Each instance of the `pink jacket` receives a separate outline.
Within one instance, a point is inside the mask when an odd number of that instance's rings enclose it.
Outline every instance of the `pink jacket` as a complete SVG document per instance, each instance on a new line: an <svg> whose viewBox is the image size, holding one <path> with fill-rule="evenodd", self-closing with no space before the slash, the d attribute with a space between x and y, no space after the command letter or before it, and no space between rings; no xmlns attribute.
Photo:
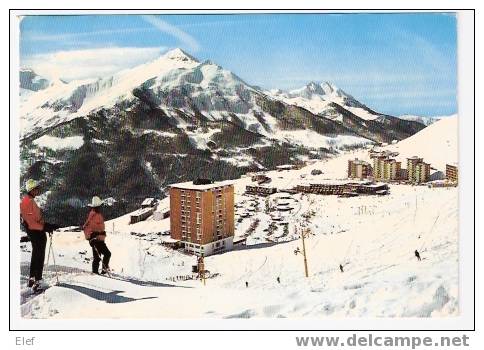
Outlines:
<svg viewBox="0 0 484 350"><path fill-rule="evenodd" d="M44 223L40 209L37 205L33 197L29 195L25 195L22 200L20 204L20 213L23 219L26 223L29 230L35 230L42 231L44 228Z"/></svg>
<svg viewBox="0 0 484 350"><path fill-rule="evenodd" d="M105 230L104 218L103 218L102 214L95 212L97 211L91 210L86 221L83 226L84 233L86 239L90 239L92 232L104 232ZM104 240L105 238L105 234L97 236L98 241L99 240Z"/></svg>

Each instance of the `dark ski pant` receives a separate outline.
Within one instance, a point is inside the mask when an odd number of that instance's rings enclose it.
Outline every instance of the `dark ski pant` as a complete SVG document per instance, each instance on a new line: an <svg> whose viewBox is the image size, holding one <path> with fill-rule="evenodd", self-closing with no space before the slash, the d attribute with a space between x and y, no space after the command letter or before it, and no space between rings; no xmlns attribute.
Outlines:
<svg viewBox="0 0 484 350"><path fill-rule="evenodd" d="M104 241L97 240L93 240L91 243L93 253L92 272L97 273L99 273L99 266L101 259L100 255L102 255L103 267L103 269L109 267L109 263L111 255L111 253Z"/></svg>
<svg viewBox="0 0 484 350"><path fill-rule="evenodd" d="M30 266L30 278L33 278L38 281L42 279L43 268L44 264L46 243L47 241L47 236L44 231L28 230L27 234L30 239L32 247L31 261Z"/></svg>

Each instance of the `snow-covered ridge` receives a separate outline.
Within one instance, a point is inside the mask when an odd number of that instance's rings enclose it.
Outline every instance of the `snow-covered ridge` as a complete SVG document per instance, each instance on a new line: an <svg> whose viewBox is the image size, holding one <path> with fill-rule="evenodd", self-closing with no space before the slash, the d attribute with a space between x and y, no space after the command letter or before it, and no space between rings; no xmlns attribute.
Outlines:
<svg viewBox="0 0 484 350"><path fill-rule="evenodd" d="M50 82L47 78L40 76L33 71L32 69L28 68L21 68L19 73L20 83L20 88L22 92L22 90L33 91L38 91L44 89L49 86Z"/></svg>
<svg viewBox="0 0 484 350"><path fill-rule="evenodd" d="M34 144L40 148L43 148L55 150L55 151L65 149L77 149L81 147L84 143L82 136L74 136L62 138L50 136L48 135L44 135L39 138L33 141Z"/></svg>
<svg viewBox="0 0 484 350"><path fill-rule="evenodd" d="M338 148L346 146L350 146L354 147L359 146L363 146L373 143L370 140L360 137L349 135L339 135L332 137L321 135L311 130L298 130L296 131L282 131L278 132L278 137L282 140L286 141L292 144L297 144L309 148Z"/></svg>
<svg viewBox="0 0 484 350"><path fill-rule="evenodd" d="M146 93L155 105L162 110L178 109L192 115L200 113L209 119L216 120L224 119L233 113L245 120L252 120L245 128L262 134L275 133L276 129L270 130L265 126L275 124L267 118L277 118L277 115L271 115L259 105L261 100L274 99L284 102L285 106L299 106L308 110L312 113L342 123L342 110L335 110L335 106L365 120L377 120L382 117L330 82L319 83L311 82L305 87L287 92L279 90L263 91L256 87L248 84L232 72L208 60L201 62L180 49L174 49L152 61L117 73L106 77L65 82L59 79L52 81L45 89L35 92L22 89L20 101L21 131L21 138L79 117L86 116L100 109L110 109L120 102L129 104L138 99L136 92ZM176 112L167 114L177 120L178 116ZM180 126L185 122L179 121ZM276 107L275 113L279 112Z"/></svg>
<svg viewBox="0 0 484 350"><path fill-rule="evenodd" d="M402 115L397 117L404 120L415 121L419 122L427 126L443 118L449 117L456 116L455 113L454 115L444 116L428 116L408 115Z"/></svg>
<svg viewBox="0 0 484 350"><path fill-rule="evenodd" d="M250 105L243 99L249 99L248 92L258 93L233 73L209 61L201 63L178 48L168 52L154 61L126 70L105 78L77 80L66 83L59 80L53 83L46 89L35 94L23 94L20 107L21 117L21 137L32 133L35 129L50 127L69 120L86 115L101 108L109 108L121 101L134 99L133 90L142 87L148 88L158 94L172 93L172 97L168 97L176 107L178 95L171 92L179 89L189 92L191 97L200 104L203 109L209 111L225 111L228 107L228 112L249 113Z"/></svg>
<svg viewBox="0 0 484 350"><path fill-rule="evenodd" d="M47 88L22 100L20 108L21 120L21 137L30 133L36 128L45 128L85 115L100 108L109 108L121 100L133 98L132 91L148 80L166 75L171 71L178 69L188 69L200 65L197 61L184 54L182 50L172 50L155 60L131 69L124 70L112 76L100 79L77 80L66 83L59 80L53 83Z"/></svg>
<svg viewBox="0 0 484 350"><path fill-rule="evenodd" d="M279 89L270 90L265 92L270 96L281 101L304 108L315 114L332 117L331 104L335 103L348 110L357 116L365 120L376 120L381 115L372 113L368 108L353 97L342 90L335 85L329 82L317 83L319 82L311 82L304 87L286 92Z"/></svg>
<svg viewBox="0 0 484 350"><path fill-rule="evenodd" d="M430 163L432 167L445 173L446 164L458 163L458 116L454 115L449 117L443 117L414 135L393 145L386 146L390 149L400 153L397 159L406 162L406 158L418 155L419 157L423 157L425 161Z"/></svg>

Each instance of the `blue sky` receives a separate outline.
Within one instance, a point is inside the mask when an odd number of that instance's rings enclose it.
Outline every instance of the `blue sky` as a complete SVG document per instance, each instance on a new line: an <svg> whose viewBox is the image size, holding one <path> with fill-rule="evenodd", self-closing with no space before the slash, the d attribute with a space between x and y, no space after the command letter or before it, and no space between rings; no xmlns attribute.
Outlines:
<svg viewBox="0 0 484 350"><path fill-rule="evenodd" d="M171 48L180 47L200 60L209 59L232 71L247 82L267 89L274 88L291 89L300 87L311 81L330 81L377 111L392 114L445 115L457 112L457 48L456 17L452 14L419 13L415 14L267 14L234 15L92 16L28 16L21 21L20 63L47 75L53 71L65 79L75 79L104 75L151 60Z"/></svg>

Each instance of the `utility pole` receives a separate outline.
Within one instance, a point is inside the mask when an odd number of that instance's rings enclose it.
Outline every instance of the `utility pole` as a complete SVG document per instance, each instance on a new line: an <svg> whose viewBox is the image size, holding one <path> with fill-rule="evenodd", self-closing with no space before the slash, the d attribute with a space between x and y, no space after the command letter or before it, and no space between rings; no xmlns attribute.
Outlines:
<svg viewBox="0 0 484 350"><path fill-rule="evenodd" d="M301 230L301 237L303 250L302 252L304 260L305 273L305 277L309 277L308 270L307 258L305 246L305 241L306 235L310 234L309 233L309 229L303 229L305 230ZM294 252L295 254L296 255L301 252L298 247Z"/></svg>
<svg viewBox="0 0 484 350"><path fill-rule="evenodd" d="M306 228L306 230L302 230L301 235L303 249L303 253L305 270L305 276L308 277L308 271L307 258L305 246L305 235L309 232Z"/></svg>

